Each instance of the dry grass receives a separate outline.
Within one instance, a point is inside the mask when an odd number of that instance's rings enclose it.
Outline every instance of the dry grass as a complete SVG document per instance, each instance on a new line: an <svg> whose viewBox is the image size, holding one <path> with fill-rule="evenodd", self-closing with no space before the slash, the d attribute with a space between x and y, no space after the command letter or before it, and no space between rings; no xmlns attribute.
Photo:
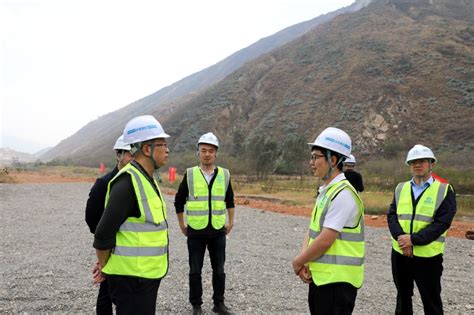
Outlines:
<svg viewBox="0 0 474 315"><path fill-rule="evenodd" d="M267 198L274 198L285 204L306 207L313 207L316 188L311 189L305 187L317 187L317 182L308 178L299 184L300 188L294 186L294 181L276 180L268 182L243 183L234 181L233 186L236 193L243 195L261 195ZM370 191L361 193L361 197L364 203L366 214L385 214L388 210L393 198L393 192L375 191ZM458 195L456 199L457 201L457 216L469 217L474 219L474 196Z"/></svg>

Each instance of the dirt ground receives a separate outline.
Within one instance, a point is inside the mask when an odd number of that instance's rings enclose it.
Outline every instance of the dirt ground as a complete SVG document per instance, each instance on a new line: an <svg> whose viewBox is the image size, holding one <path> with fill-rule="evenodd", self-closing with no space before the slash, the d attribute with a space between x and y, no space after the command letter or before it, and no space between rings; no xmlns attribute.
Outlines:
<svg viewBox="0 0 474 315"><path fill-rule="evenodd" d="M96 178L70 177L55 175L47 175L34 172L11 172L7 175L3 174L0 177L0 182L11 183L56 183L79 182L94 182ZM300 216L305 216L309 217L311 213L311 209L303 207L292 206L280 203L237 196L235 201L239 205L245 205L249 207L270 211ZM474 222L468 221L453 221L453 222L448 232L448 236L460 238L465 238L468 231L474 231ZM387 227L386 217L382 215L365 215L365 221L366 225L374 227ZM174 194L174 191L164 189L164 192L168 194Z"/></svg>

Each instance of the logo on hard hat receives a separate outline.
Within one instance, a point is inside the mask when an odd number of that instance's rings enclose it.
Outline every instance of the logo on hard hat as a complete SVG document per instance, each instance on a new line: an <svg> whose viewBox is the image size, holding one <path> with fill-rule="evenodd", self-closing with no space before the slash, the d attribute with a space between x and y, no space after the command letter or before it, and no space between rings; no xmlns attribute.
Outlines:
<svg viewBox="0 0 474 315"><path fill-rule="evenodd" d="M352 148L347 144L333 138L327 137L325 137L325 140L338 144L348 149Z"/></svg>
<svg viewBox="0 0 474 315"><path fill-rule="evenodd" d="M146 126L145 126L137 128L131 129L127 131L127 134L131 134L135 132L145 130L158 128L157 127L156 125L148 125Z"/></svg>

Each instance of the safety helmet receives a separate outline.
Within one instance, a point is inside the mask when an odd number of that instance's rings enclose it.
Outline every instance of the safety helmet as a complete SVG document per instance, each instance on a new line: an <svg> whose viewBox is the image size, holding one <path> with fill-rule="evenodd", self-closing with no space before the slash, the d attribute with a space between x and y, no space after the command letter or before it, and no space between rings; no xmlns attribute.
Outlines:
<svg viewBox="0 0 474 315"><path fill-rule="evenodd" d="M350 156L343 162L346 164L354 164L354 165L356 164L356 160L354 156L355 155L350 154Z"/></svg>
<svg viewBox="0 0 474 315"><path fill-rule="evenodd" d="M433 162L437 162L437 160L433 153L431 149L425 146L418 144L413 146L409 151L407 155L406 162L405 160L406 165L409 165L409 162L414 160L427 158L433 160Z"/></svg>
<svg viewBox="0 0 474 315"><path fill-rule="evenodd" d="M212 132L208 132L200 137L198 142L197 144L199 147L199 144L210 144L216 146L217 149L219 147L219 143L217 138Z"/></svg>
<svg viewBox="0 0 474 315"><path fill-rule="evenodd" d="M114 146L113 149L116 150L123 150L130 151L131 149L131 147L128 143L127 146L124 142L124 137L122 134L116 141Z"/></svg>
<svg viewBox="0 0 474 315"><path fill-rule="evenodd" d="M149 115L142 115L144 116L139 116L132 119L127 123L123 132L124 140L124 144L133 144L138 143L149 140L159 138L167 138L170 136L165 133L161 125L153 116Z"/></svg>
<svg viewBox="0 0 474 315"><path fill-rule="evenodd" d="M332 127L328 127L320 133L313 143L307 143L311 146L316 146L327 149L331 151L336 152L342 155L346 158L350 156L352 147L351 143L351 139L347 133L340 129Z"/></svg>

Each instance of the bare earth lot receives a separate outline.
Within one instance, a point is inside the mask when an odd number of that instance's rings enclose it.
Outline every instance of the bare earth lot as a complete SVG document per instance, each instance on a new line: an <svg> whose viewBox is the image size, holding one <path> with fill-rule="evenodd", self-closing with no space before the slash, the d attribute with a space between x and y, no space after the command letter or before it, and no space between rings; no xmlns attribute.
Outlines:
<svg viewBox="0 0 474 315"><path fill-rule="evenodd" d="M92 183L49 183L45 184L0 184L0 210L2 221L0 228L0 313L42 312L79 313L93 313L97 289L91 284L90 269L95 260L91 235L84 221L84 206ZM300 248L303 234L307 227L307 218L271 212L238 206L236 210L236 225L228 239L226 270L227 275L226 302L236 313L248 314L259 313L307 313L307 287L292 274L291 260ZM388 231L384 228L367 228L366 281L357 298L355 313L393 313L395 300L395 289L391 279L390 262L390 241ZM472 295L474 289L474 275L472 268L474 261L474 241L449 237L446 248L442 293L446 314L474 314ZM170 269L159 290L157 312L183 314L191 310L187 300L187 252L185 239L179 232L172 204L172 197L167 196L170 231ZM212 304L212 291L209 261L206 257L204 276L204 311L209 314ZM414 304L417 313L422 312L420 298L415 294Z"/></svg>

